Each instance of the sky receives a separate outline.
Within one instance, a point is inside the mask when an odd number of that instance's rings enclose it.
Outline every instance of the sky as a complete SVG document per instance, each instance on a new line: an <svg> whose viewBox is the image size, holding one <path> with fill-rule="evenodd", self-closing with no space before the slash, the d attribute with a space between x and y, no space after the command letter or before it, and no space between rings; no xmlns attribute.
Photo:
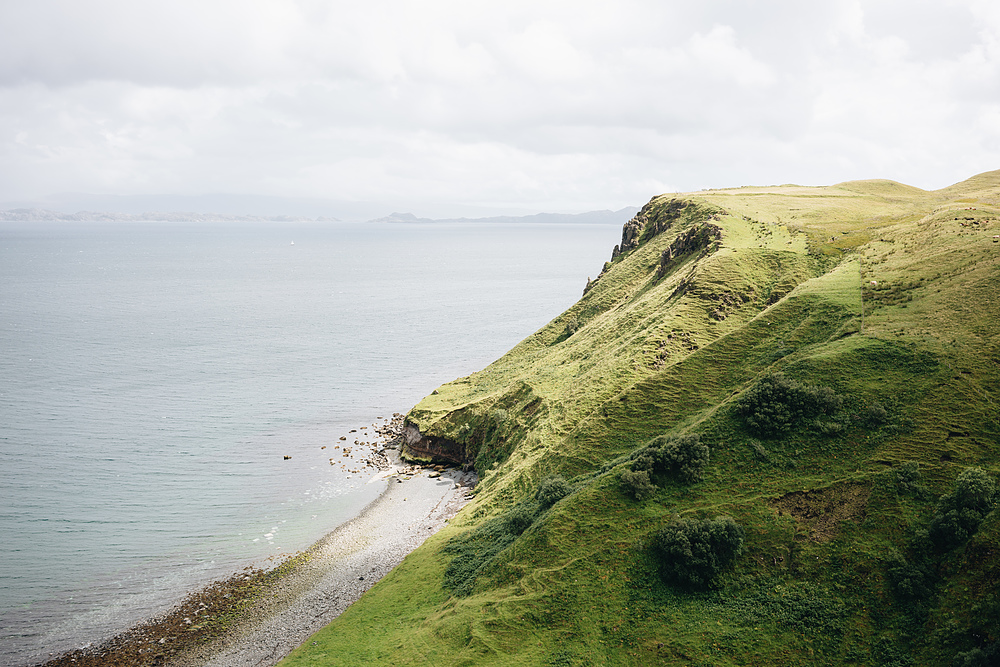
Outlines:
<svg viewBox="0 0 1000 667"><path fill-rule="evenodd" d="M888 178L926 189L937 189L1000 166L1000 4L994 0L928 1L571 0L367 0L363 2L304 0L0 0L0 202L39 199L62 192L114 195L228 195L406 204L417 215L572 212L641 205L659 193L722 187L791 183L822 185L863 178Z"/></svg>

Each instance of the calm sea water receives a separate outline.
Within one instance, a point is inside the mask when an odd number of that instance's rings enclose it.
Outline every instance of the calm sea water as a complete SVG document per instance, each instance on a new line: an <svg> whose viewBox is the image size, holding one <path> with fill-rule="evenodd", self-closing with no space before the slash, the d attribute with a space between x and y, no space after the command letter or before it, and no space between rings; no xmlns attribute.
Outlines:
<svg viewBox="0 0 1000 667"><path fill-rule="evenodd" d="M350 430L407 409L437 386L485 365L579 299L588 276L596 276L619 235L619 227L590 225L384 225L321 223L244 224L0 223L0 665L23 665L104 638L175 603L190 589L256 561L304 548L351 516L382 492L383 485L329 464L326 450Z"/></svg>

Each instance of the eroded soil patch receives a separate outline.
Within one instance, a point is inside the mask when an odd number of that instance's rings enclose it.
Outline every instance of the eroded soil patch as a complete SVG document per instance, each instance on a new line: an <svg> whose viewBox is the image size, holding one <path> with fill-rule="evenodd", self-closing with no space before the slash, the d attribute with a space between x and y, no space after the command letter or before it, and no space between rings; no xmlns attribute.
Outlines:
<svg viewBox="0 0 1000 667"><path fill-rule="evenodd" d="M840 522L849 520L859 524L864 520L870 492L866 485L845 483L821 489L789 493L767 503L781 515L791 515L801 532L807 536L809 540L822 543L832 540L840 531Z"/></svg>

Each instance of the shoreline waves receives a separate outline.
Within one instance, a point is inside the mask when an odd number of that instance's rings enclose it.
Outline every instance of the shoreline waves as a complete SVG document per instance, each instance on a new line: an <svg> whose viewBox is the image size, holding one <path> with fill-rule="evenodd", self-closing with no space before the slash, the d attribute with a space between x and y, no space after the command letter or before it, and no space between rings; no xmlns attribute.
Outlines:
<svg viewBox="0 0 1000 667"><path fill-rule="evenodd" d="M470 499L469 492L477 480L474 472L410 465L399 460L397 445L390 443L378 451L382 470L367 483L386 483L386 489L356 516L337 527L306 550L292 556L271 570L249 568L195 591L166 614L137 625L96 646L84 647L40 663L38 667L135 667L158 664L167 667L234 667L273 665L338 616L430 536L443 527ZM380 429L379 435L388 439L398 434L403 417L396 415L390 428Z"/></svg>

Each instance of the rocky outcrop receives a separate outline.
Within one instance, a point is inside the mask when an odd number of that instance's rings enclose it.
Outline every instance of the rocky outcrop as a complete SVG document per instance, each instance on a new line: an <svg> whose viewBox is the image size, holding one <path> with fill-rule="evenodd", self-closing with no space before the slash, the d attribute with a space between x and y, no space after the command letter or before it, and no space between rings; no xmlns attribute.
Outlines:
<svg viewBox="0 0 1000 667"><path fill-rule="evenodd" d="M441 437L424 435L420 432L419 427L408 421L404 423L402 432L403 444L401 456L404 460L423 463L431 462L457 464L467 469L472 465L473 461L466 447L460 443Z"/></svg>
<svg viewBox="0 0 1000 667"><path fill-rule="evenodd" d="M661 278L671 271L679 257L696 251L702 251L705 255L717 247L722 238L722 228L717 225L706 223L692 228L678 235L662 253L657 273L657 279Z"/></svg>
<svg viewBox="0 0 1000 667"><path fill-rule="evenodd" d="M612 262L620 255L638 247L639 242L638 240L647 218L642 211L623 225L622 239L621 244L615 246L612 253Z"/></svg>
<svg viewBox="0 0 1000 667"><path fill-rule="evenodd" d="M681 212L689 206L691 202L674 198L665 203L655 199L648 203L630 220L623 227L622 239L621 244L615 247L612 254L612 262L619 256L637 248L640 244L669 229L680 216Z"/></svg>

